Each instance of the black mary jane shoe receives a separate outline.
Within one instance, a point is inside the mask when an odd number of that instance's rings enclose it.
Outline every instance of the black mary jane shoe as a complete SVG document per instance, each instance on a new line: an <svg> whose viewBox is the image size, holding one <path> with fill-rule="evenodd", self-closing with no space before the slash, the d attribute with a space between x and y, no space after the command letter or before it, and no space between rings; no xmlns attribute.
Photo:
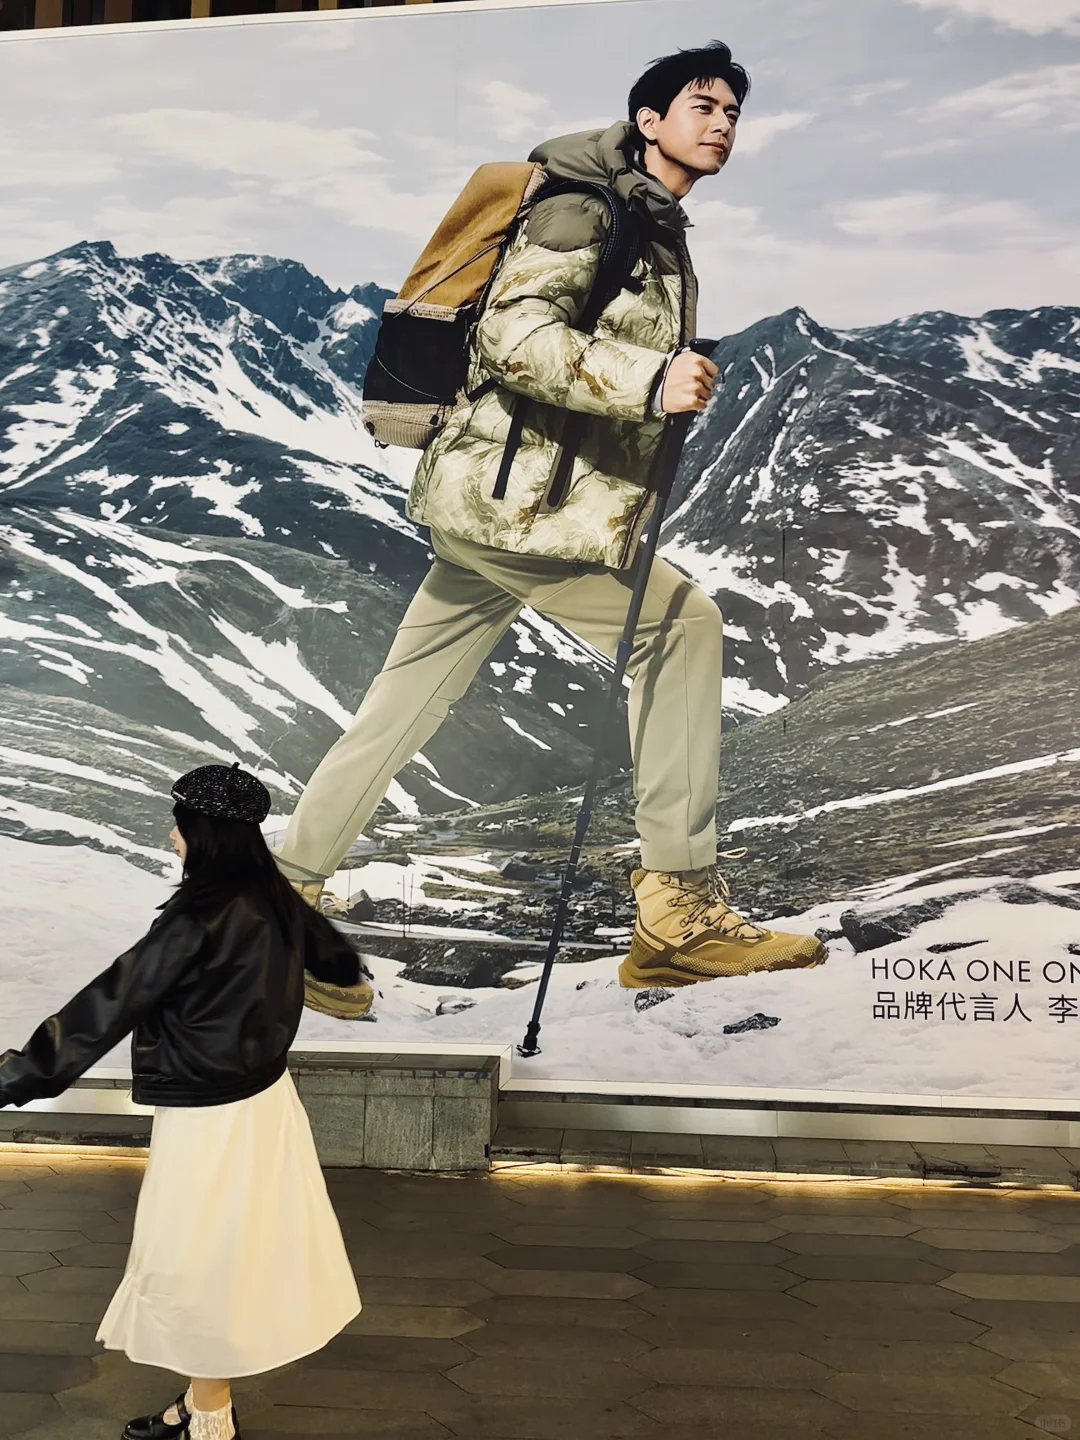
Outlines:
<svg viewBox="0 0 1080 1440"><path fill-rule="evenodd" d="M191 1417L185 1403L186 1391L174 1403L180 1417L178 1423L173 1424L166 1421L162 1412L155 1415L138 1417L128 1422L120 1440L171 1440L175 1437L185 1437L189 1435Z"/></svg>

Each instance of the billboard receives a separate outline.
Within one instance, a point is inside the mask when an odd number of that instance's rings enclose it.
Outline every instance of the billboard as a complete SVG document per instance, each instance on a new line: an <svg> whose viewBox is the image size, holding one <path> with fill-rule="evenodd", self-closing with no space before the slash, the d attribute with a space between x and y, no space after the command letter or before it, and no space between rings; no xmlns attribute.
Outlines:
<svg viewBox="0 0 1080 1440"><path fill-rule="evenodd" d="M279 836L312 770L355 712L431 559L428 538L404 514L415 452L376 449L360 423L360 393L381 310L468 176L484 160L522 160L538 142L624 119L628 87L656 55L723 37L754 77L731 164L687 198L703 333L715 336L723 385L692 433L662 538L662 554L719 603L726 623L720 830L732 903L753 921L822 936L831 954L823 967L646 992L621 990L616 975L634 920L627 875L637 857L626 745L613 750L531 1076L576 1083L1072 1101L1080 1087L1080 479L1080 249L1071 191L1080 105L1080 42L1074 22L1051 0L883 0L773 0L767 24L750 0L594 3L308 14L251 21L3 37L0 74L6 224L0 240L0 844L0 1048L13 1044L143 931L176 878L167 845L169 781L197 763L239 759L271 787ZM436 735L400 774L331 886L350 904L378 996L370 1020L351 1026L306 1013L301 1038L445 1046L521 1039L611 667L604 655L526 608Z"/></svg>

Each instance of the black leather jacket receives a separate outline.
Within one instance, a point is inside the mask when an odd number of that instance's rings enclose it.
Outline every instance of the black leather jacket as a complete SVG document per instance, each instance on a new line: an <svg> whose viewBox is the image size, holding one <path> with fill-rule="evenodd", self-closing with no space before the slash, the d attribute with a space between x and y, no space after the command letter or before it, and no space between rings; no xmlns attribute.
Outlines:
<svg viewBox="0 0 1080 1440"><path fill-rule="evenodd" d="M268 899L258 894L240 894L212 913L194 915L178 897L168 902L145 936L36 1030L24 1048L0 1054L0 1105L21 1105L33 1099L57 1096L132 1031L133 1101L144 1105L189 1107L225 1104L247 1098L269 1087L285 1072L288 1051L300 1023L304 998L304 970L329 983L352 986L359 978L359 956L333 926L296 896L291 935L285 932Z"/></svg>

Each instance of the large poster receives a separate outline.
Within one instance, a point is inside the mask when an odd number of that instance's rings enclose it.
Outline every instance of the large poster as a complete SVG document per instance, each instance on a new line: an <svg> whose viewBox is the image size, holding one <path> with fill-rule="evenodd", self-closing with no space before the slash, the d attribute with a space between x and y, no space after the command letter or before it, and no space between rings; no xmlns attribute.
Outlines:
<svg viewBox="0 0 1080 1440"><path fill-rule="evenodd" d="M279 835L310 773L358 707L431 556L403 505L416 453L376 449L360 425L360 391L381 310L469 173L484 160L524 158L539 141L624 119L629 86L658 54L723 37L754 79L730 165L688 199L703 333L714 337L723 384L691 436L662 539L663 554L717 600L726 618L720 862L735 906L753 920L822 936L831 951L824 967L647 992L622 990L615 976L634 918L627 878L636 854L626 746L617 741L594 824L530 1077L580 1082L1074 1100L1080 1081L1080 227L1075 188L1080 130L1080 18L1070 2L988 0L619 0L615 3L325 14L238 24L6 37L0 46L0 668L0 1048L13 1043L141 933L177 878L167 847L170 780L198 763L241 760L271 787ZM511 1044L522 1037L610 670L604 656L525 610L432 742L399 776L331 886L347 903L378 994L370 1019L351 1025L307 1014L300 1037L406 1044Z"/></svg>

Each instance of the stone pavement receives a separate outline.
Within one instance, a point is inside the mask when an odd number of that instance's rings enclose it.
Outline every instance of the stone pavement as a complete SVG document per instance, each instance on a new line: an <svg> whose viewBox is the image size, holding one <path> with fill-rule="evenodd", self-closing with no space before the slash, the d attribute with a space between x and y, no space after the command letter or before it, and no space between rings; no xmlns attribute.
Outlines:
<svg viewBox="0 0 1080 1440"><path fill-rule="evenodd" d="M327 1174L365 1302L363 1315L317 1357L235 1387L245 1440L284 1440L289 1437L497 1440L698 1440L712 1436L743 1440L1009 1440L1080 1432L1080 1194L1064 1192L956 1189L886 1181L814 1183L558 1174L520 1167L469 1179L333 1170ZM93 1333L124 1265L142 1162L134 1157L65 1156L41 1151L0 1154L0 1437L24 1440L117 1440L125 1418L168 1402L179 1388L176 1379L98 1350Z"/></svg>

